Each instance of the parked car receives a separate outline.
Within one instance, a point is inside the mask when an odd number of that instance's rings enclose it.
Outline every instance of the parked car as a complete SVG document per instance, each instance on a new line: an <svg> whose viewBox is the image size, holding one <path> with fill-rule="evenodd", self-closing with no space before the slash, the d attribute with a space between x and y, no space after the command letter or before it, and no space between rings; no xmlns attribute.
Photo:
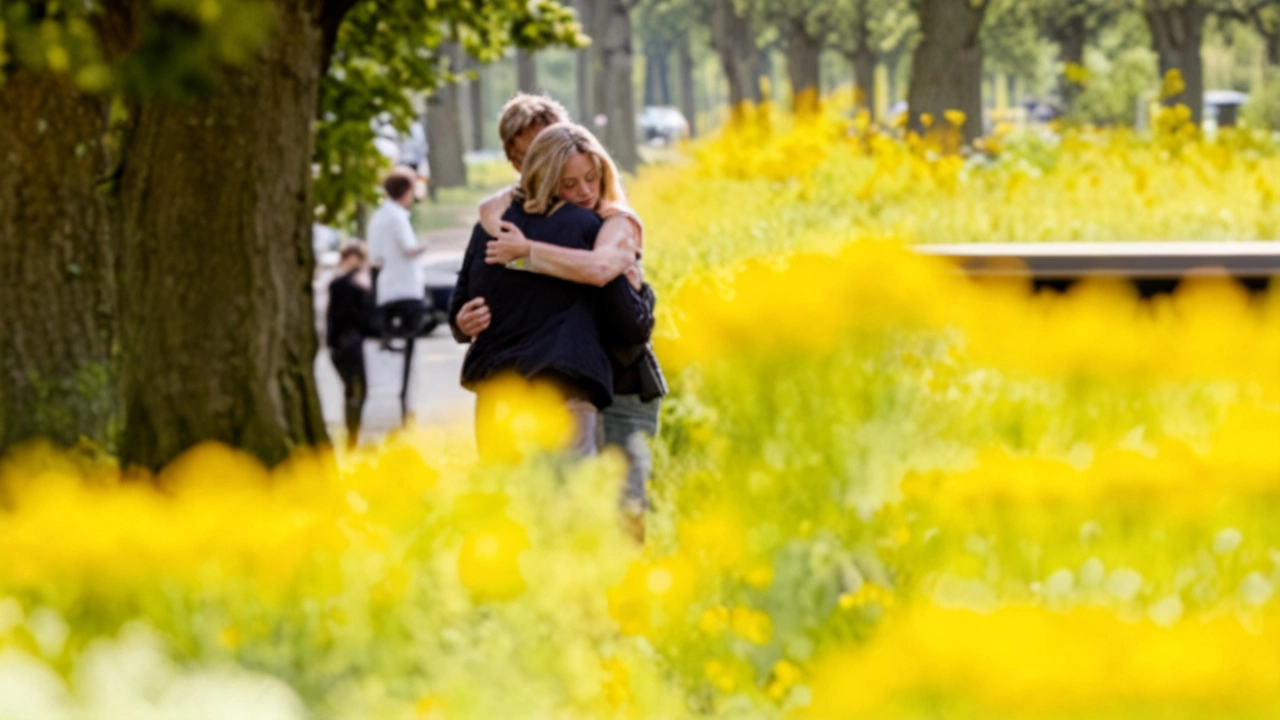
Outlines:
<svg viewBox="0 0 1280 720"><path fill-rule="evenodd" d="M424 254L418 262L419 272L424 284L428 311L427 319L421 331L422 336L429 335L442 325L448 325L448 309L461 267L463 258L463 252L442 252ZM317 254L316 275L313 284L317 333L324 336L328 295L328 285L340 260L337 250L329 250Z"/></svg>
<svg viewBox="0 0 1280 720"><path fill-rule="evenodd" d="M1240 109L1249 102L1249 95L1244 93L1232 90L1206 90L1204 94L1204 117L1207 125L1212 125L1213 128L1234 127L1239 123Z"/></svg>
<svg viewBox="0 0 1280 720"><path fill-rule="evenodd" d="M689 124L679 110L670 107L648 106L643 109L638 119L643 141L647 143L658 144L670 144L689 137Z"/></svg>
<svg viewBox="0 0 1280 720"><path fill-rule="evenodd" d="M449 325L448 310L461 268L464 254L460 251L452 252L430 253L423 255L420 264L420 268L430 308L427 323L423 330L424 335L431 334L439 325Z"/></svg>

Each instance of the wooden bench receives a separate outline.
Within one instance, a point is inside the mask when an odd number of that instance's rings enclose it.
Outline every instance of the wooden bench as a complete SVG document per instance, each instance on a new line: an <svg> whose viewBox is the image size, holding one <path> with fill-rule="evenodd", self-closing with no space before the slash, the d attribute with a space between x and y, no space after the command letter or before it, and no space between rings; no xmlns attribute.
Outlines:
<svg viewBox="0 0 1280 720"><path fill-rule="evenodd" d="M943 258L953 261L961 272L975 278L1025 278L1031 280L1036 289L1049 288L1063 290L1086 278L1103 277L1120 278L1132 281L1144 297L1171 292L1186 278L1230 276L1253 292L1264 292L1271 286L1271 279L1280 275L1280 242L1169 242L1113 242L981 243L918 245L914 250L923 255Z"/></svg>

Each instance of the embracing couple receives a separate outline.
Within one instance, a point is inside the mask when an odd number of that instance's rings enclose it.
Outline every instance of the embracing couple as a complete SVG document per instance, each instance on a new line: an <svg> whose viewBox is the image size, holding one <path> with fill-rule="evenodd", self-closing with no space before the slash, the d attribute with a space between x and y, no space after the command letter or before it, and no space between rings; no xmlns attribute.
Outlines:
<svg viewBox="0 0 1280 720"><path fill-rule="evenodd" d="M518 185L484 201L465 256L449 312L456 339L472 343L463 366L462 385L477 392L477 445L483 458L493 440L485 436L488 416L499 411L484 382L509 372L557 387L576 423L575 452L592 455L601 445L619 445L626 454L629 468L621 505L630 518L639 519L647 505L647 482L651 464L648 442L657 432L661 397L666 393L665 381L649 343L655 298L640 269L644 225L627 203L616 166L601 144L588 130L570 122L564 107L547 97L520 94L505 105L498 127L506 155L521 177Z"/></svg>

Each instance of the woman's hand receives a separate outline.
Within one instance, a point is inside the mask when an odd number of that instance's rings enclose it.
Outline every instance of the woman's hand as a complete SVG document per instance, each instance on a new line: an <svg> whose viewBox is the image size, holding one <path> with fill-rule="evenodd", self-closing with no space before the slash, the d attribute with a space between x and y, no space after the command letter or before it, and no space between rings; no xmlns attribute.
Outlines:
<svg viewBox="0 0 1280 720"><path fill-rule="evenodd" d="M508 222L503 222L496 238L487 244L485 262L492 265L504 265L518 258L528 257L531 253L531 244L519 228Z"/></svg>
<svg viewBox="0 0 1280 720"><path fill-rule="evenodd" d="M464 304L456 317L456 323L459 330L474 341L479 334L489 327L491 320L491 313L483 297L477 297Z"/></svg>

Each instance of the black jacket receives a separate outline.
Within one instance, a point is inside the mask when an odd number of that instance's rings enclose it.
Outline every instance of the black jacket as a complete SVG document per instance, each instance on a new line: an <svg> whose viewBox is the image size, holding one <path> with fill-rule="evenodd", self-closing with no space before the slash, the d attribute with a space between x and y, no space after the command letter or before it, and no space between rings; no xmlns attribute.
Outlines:
<svg viewBox="0 0 1280 720"><path fill-rule="evenodd" d="M349 343L362 341L364 337L373 335L372 322L374 309L372 292L354 282L354 276L357 271L352 270L334 279L329 285L329 298L326 317L326 344L332 349Z"/></svg>
<svg viewBox="0 0 1280 720"><path fill-rule="evenodd" d="M636 394L645 402L667 395L668 390L664 375L649 341L654 322L654 311L656 304L656 296L652 288L646 282L638 293L629 283L625 283L625 291L615 291L614 308L628 308L626 317L613 312L601 316L602 328L605 323L624 324L627 317L636 316L644 319L633 327L644 328L643 336L634 335L627 339L608 343L607 347L614 376L614 392L619 395Z"/></svg>
<svg viewBox="0 0 1280 720"><path fill-rule="evenodd" d="M652 326L651 314L646 328L644 313L636 307L604 310L603 298L619 292L613 284L601 290L530 272L486 264L483 259L489 237L479 225L475 226L451 301L449 318L457 336L456 317L463 304L476 297L484 297L492 315L492 323L474 342L463 365L462 382L468 389L507 370L528 378L551 376L568 380L600 408L611 404L613 394L613 375L600 329L598 310L608 316L610 342L626 342L647 336ZM529 237L575 249L592 249L603 221L592 212L567 203L548 215L537 216L526 214L520 204L513 204L503 219L514 224Z"/></svg>

